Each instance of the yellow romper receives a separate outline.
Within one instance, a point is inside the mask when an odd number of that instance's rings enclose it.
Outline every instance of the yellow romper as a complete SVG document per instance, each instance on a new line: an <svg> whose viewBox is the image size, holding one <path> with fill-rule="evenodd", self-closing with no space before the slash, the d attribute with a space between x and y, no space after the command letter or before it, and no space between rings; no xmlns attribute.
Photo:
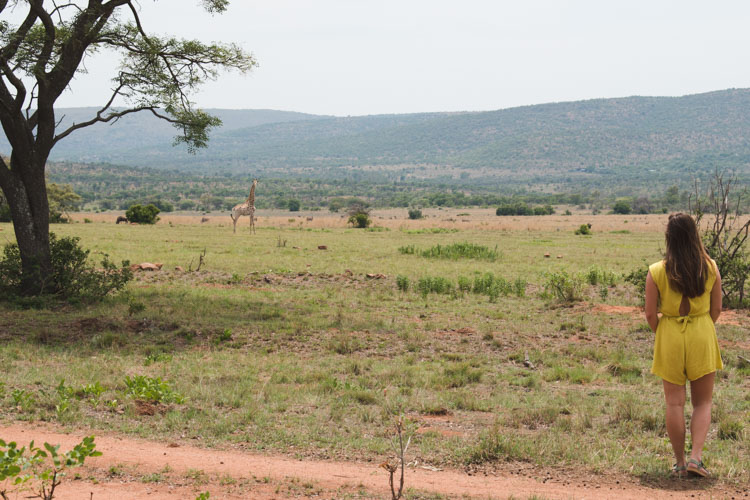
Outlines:
<svg viewBox="0 0 750 500"><path fill-rule="evenodd" d="M653 264L649 268L652 278L658 288L660 301L659 310L662 316L657 326L652 369L652 373L673 384L684 385L687 378L691 381L723 368L715 327L710 315L711 291L716 280L716 263L711 259L704 293L697 297L689 298L690 310L687 316L679 316L679 310L682 299L682 294L670 288L663 260Z"/></svg>

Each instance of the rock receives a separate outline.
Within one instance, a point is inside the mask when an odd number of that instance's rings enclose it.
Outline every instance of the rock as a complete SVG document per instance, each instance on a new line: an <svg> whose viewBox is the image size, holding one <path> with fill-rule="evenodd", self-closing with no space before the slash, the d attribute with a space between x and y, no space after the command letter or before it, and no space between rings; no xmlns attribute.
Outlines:
<svg viewBox="0 0 750 500"><path fill-rule="evenodd" d="M347 276L352 276L353 274L351 270L347 269L346 269L344 273Z"/></svg>
<svg viewBox="0 0 750 500"><path fill-rule="evenodd" d="M175 271L182 272L184 272L184 268L183 268L180 266L176 266L175 269Z"/></svg>
<svg viewBox="0 0 750 500"><path fill-rule="evenodd" d="M142 263L139 265L139 269L145 271L156 271L160 270L161 266L156 264L145 262L147 263Z"/></svg>
<svg viewBox="0 0 750 500"><path fill-rule="evenodd" d="M318 248L320 250L327 250L327 246L325 245L318 245L317 249Z"/></svg>
<svg viewBox="0 0 750 500"><path fill-rule="evenodd" d="M384 279L386 276L384 274L378 273L367 273L366 276L367 278L372 279Z"/></svg>
<svg viewBox="0 0 750 500"><path fill-rule="evenodd" d="M544 256L546 258L550 258L551 254L550 256L550 253L545 253Z"/></svg>
<svg viewBox="0 0 750 500"><path fill-rule="evenodd" d="M563 257L563 255L557 255L557 259L562 259Z"/></svg>

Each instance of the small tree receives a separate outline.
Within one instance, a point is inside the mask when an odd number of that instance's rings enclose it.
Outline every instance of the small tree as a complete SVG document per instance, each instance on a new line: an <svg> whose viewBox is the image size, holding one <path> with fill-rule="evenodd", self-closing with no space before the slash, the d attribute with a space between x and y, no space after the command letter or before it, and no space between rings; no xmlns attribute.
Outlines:
<svg viewBox="0 0 750 500"><path fill-rule="evenodd" d="M408 211L408 215L409 219L415 220L422 219L423 217L422 211L418 209L409 209Z"/></svg>
<svg viewBox="0 0 750 500"><path fill-rule="evenodd" d="M625 215L630 214L632 210L630 205L627 201L623 200L618 200L613 207L613 212L616 214L621 214Z"/></svg>
<svg viewBox="0 0 750 500"><path fill-rule="evenodd" d="M348 214L349 216L348 223L353 225L358 228L367 228L371 223L370 214L370 210L364 204L356 203L349 207Z"/></svg>
<svg viewBox="0 0 750 500"><path fill-rule="evenodd" d="M51 182L47 187L47 194L49 205L49 215L51 223L55 223L66 222L70 220L69 212L79 208L82 197L74 192L70 184L59 185Z"/></svg>
<svg viewBox="0 0 750 500"><path fill-rule="evenodd" d="M288 201L288 207L289 211L296 212L300 210L301 205L299 200L295 199L291 199L289 200Z"/></svg>
<svg viewBox="0 0 750 500"><path fill-rule="evenodd" d="M747 196L748 190L746 186L739 190L736 174L726 178L725 173L717 170L712 177L707 192L701 197L698 181L694 180L694 193L689 197L690 209L702 231L703 242L709 255L715 260L722 278L722 289L724 297L730 305L742 308L745 304L745 285L750 275L750 260L746 252L746 243L750 229L750 219L741 224L740 217L743 197ZM706 223L702 227L703 217L708 216Z"/></svg>
<svg viewBox="0 0 750 500"><path fill-rule="evenodd" d="M158 220L157 214L161 212L157 207L152 204L144 206L138 204L130 206L126 213L126 218L131 222L142 224L155 224Z"/></svg>

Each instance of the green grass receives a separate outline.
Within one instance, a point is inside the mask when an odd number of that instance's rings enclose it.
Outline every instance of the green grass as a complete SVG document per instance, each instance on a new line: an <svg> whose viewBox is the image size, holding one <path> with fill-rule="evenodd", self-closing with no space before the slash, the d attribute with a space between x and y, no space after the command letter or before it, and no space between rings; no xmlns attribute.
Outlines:
<svg viewBox="0 0 750 500"><path fill-rule="evenodd" d="M601 283L659 257L660 234L598 234L582 239L569 232L488 231L428 232L302 231L263 227L255 235L231 233L231 226L119 226L95 223L54 226L57 234L81 236L82 245L120 260L163 262L161 273L140 273L124 294L99 305L30 311L0 305L0 362L5 372L0 387L0 420L51 421L63 426L110 430L159 440L200 439L203 445L285 453L292 447L304 456L382 460L392 453L388 440L395 415L401 412L416 425L431 417L431 432L415 435L410 450L428 464L459 466L511 460L637 475L659 471L665 476L672 461L663 426L663 399L660 382L649 374L653 336L640 317L594 312ZM725 349L726 369L717 380L714 420L705 455L720 482L742 482L750 472L748 370L735 362L748 333L748 326L719 325L719 337L731 343ZM421 259L399 253L400 246L441 247L463 242L499 250L502 260ZM549 272L593 277L581 283L581 303L553 303L540 296ZM631 284L613 278L607 298L608 305L635 306L641 301ZM452 285L447 293L421 293L420 280L438 276ZM174 266L188 267L205 247L207 260L200 272L174 272ZM147 415L128 385L128 380L156 410ZM461 436L440 432L452 430L440 418L460 424ZM544 259L544 252L564 255L563 259ZM3 235L12 236L10 225L0 224ZM490 297L493 287L508 291ZM523 366L527 353L534 369Z"/></svg>

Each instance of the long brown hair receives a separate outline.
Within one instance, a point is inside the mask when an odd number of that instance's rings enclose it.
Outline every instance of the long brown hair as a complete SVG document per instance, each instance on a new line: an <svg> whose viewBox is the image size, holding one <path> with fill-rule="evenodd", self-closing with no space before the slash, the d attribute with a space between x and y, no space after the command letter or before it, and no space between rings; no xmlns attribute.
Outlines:
<svg viewBox="0 0 750 500"><path fill-rule="evenodd" d="M683 213L677 213L669 216L665 237L666 243L665 267L670 287L688 297L692 298L702 295L705 291L706 280L708 275L710 259L701 240L696 223L690 215Z"/></svg>

